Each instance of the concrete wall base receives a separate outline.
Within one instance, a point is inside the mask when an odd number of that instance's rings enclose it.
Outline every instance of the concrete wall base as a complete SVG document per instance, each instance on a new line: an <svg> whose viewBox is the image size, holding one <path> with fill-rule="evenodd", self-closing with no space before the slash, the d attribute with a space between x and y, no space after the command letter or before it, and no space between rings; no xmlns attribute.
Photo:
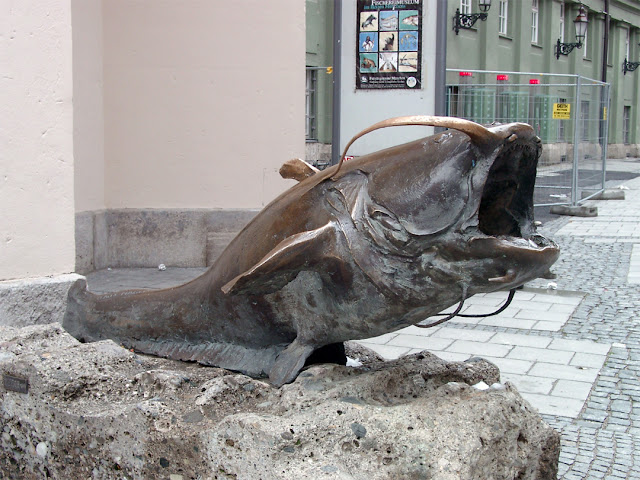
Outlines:
<svg viewBox="0 0 640 480"><path fill-rule="evenodd" d="M609 144L607 150L607 154L608 158L619 159L631 157L640 157L640 144Z"/></svg>
<svg viewBox="0 0 640 480"><path fill-rule="evenodd" d="M543 145L542 155L539 161L539 165L554 165L560 163L567 163L569 169L573 162L573 157L574 151L573 144L569 143L549 143ZM580 158L600 159L602 156L602 149L600 145L596 143L585 143L580 144L578 152Z"/></svg>
<svg viewBox="0 0 640 480"><path fill-rule="evenodd" d="M331 144L326 144L318 142L307 142L305 145L305 161L321 169L331 164L332 148Z"/></svg>
<svg viewBox="0 0 640 480"><path fill-rule="evenodd" d="M76 271L83 274L109 267L116 268L155 267L162 263L168 266L181 267L201 267L211 265L242 228L258 213L258 209L234 210L218 210L196 209L189 210L133 209L115 209L76 213Z"/></svg>
<svg viewBox="0 0 640 480"><path fill-rule="evenodd" d="M68 290L76 280L84 278L76 274L66 274L53 277L34 278L0 282L0 325L4 326L21 327L31 325L41 325L56 322L62 323L66 308Z"/></svg>

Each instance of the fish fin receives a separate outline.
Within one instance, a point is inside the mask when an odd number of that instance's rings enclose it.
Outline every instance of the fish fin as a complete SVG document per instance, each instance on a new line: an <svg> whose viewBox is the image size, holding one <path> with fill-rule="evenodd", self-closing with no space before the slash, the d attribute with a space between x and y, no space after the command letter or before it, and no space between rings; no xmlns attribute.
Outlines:
<svg viewBox="0 0 640 480"><path fill-rule="evenodd" d="M327 251L327 246L336 245L336 225L332 222L315 230L302 232L291 236L281 242L255 265L225 284L221 289L226 294L236 294L248 289L254 289L253 293L264 293L278 290L294 279L302 269L313 269L313 264L318 263L318 259L323 256L323 252Z"/></svg>
<svg viewBox="0 0 640 480"><path fill-rule="evenodd" d="M297 338L284 350L278 355L275 362L269 372L269 380L274 386L279 387L294 380L300 371L304 366L307 358L313 353L316 347L299 342Z"/></svg>
<svg viewBox="0 0 640 480"><path fill-rule="evenodd" d="M319 170L308 163L299 158L295 158L290 160L289 160L282 165L279 172L282 178L300 181L312 176L319 172Z"/></svg>
<svg viewBox="0 0 640 480"><path fill-rule="evenodd" d="M264 377L271 370L277 356L284 348L284 344L267 346L260 348L252 348L240 345L222 342L192 343L186 340L182 341L172 340L168 341L148 340L136 340L128 339L121 342L128 348L132 348L138 352L176 360L197 362L204 365L217 367L239 372L254 377Z"/></svg>

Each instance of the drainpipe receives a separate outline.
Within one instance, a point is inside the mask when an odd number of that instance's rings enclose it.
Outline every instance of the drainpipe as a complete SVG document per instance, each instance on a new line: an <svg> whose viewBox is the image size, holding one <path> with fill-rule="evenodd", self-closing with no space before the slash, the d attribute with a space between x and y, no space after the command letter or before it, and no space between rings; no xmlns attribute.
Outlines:
<svg viewBox="0 0 640 480"><path fill-rule="evenodd" d="M447 39L447 29L448 25L447 18L447 0L438 0L437 5L436 51L435 93L435 115L442 116L446 115L446 61ZM444 128L436 128L434 132L444 131Z"/></svg>
<svg viewBox="0 0 640 480"><path fill-rule="evenodd" d="M601 93L600 124L599 135L602 140L602 158L603 162L602 177L602 188L605 189L606 175L606 162L608 137L607 120L604 119L605 108L608 108L610 89L604 86L600 89ZM602 64L601 81L606 83L607 79L608 49L610 22L610 16L609 12L610 6L610 0L604 0L604 30L603 47ZM605 88L607 91L607 95L604 95Z"/></svg>
<svg viewBox="0 0 640 480"><path fill-rule="evenodd" d="M610 20L609 9L610 4L610 0L604 0L604 28L603 51L603 56L601 77L601 81L606 83L607 79L608 48L609 36Z"/></svg>
<svg viewBox="0 0 640 480"><path fill-rule="evenodd" d="M332 130L332 151L331 164L335 165L339 163L340 149L340 134L341 74L342 46L341 42L342 38L342 0L334 0L333 33L333 72L332 76L333 80Z"/></svg>

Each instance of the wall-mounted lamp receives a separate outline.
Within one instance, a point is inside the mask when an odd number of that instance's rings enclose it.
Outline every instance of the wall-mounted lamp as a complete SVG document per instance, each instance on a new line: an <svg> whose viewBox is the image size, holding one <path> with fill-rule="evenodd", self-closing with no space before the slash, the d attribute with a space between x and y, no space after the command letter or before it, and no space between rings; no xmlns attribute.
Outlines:
<svg viewBox="0 0 640 480"><path fill-rule="evenodd" d="M587 31L588 21L587 13L583 6L581 5L577 16L574 22L575 27L576 43L561 43L559 38L555 50L555 58L559 59L560 55L567 55L575 48L581 48Z"/></svg>
<svg viewBox="0 0 640 480"><path fill-rule="evenodd" d="M460 29L471 29L478 19L485 21L487 18L487 12L489 11L491 4L491 0L479 0L479 7L482 13L461 14L459 8L456 9L456 13L453 18L454 22L453 28L457 36Z"/></svg>
<svg viewBox="0 0 640 480"><path fill-rule="evenodd" d="M625 76L627 72L632 72L636 70L640 65L640 62L628 62L626 58L625 59L623 63L623 73Z"/></svg>

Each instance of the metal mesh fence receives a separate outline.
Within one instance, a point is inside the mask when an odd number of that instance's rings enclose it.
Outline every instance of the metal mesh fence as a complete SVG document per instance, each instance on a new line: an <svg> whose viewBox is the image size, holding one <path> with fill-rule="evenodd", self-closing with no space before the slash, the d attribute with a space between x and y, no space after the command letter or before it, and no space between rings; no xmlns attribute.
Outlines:
<svg viewBox="0 0 640 480"><path fill-rule="evenodd" d="M603 190L605 181L609 94L609 84L576 75L483 71L447 70L447 115L471 120L481 124L523 122L531 125L543 142L543 153L539 162L534 201L536 206L571 204L575 205Z"/></svg>

